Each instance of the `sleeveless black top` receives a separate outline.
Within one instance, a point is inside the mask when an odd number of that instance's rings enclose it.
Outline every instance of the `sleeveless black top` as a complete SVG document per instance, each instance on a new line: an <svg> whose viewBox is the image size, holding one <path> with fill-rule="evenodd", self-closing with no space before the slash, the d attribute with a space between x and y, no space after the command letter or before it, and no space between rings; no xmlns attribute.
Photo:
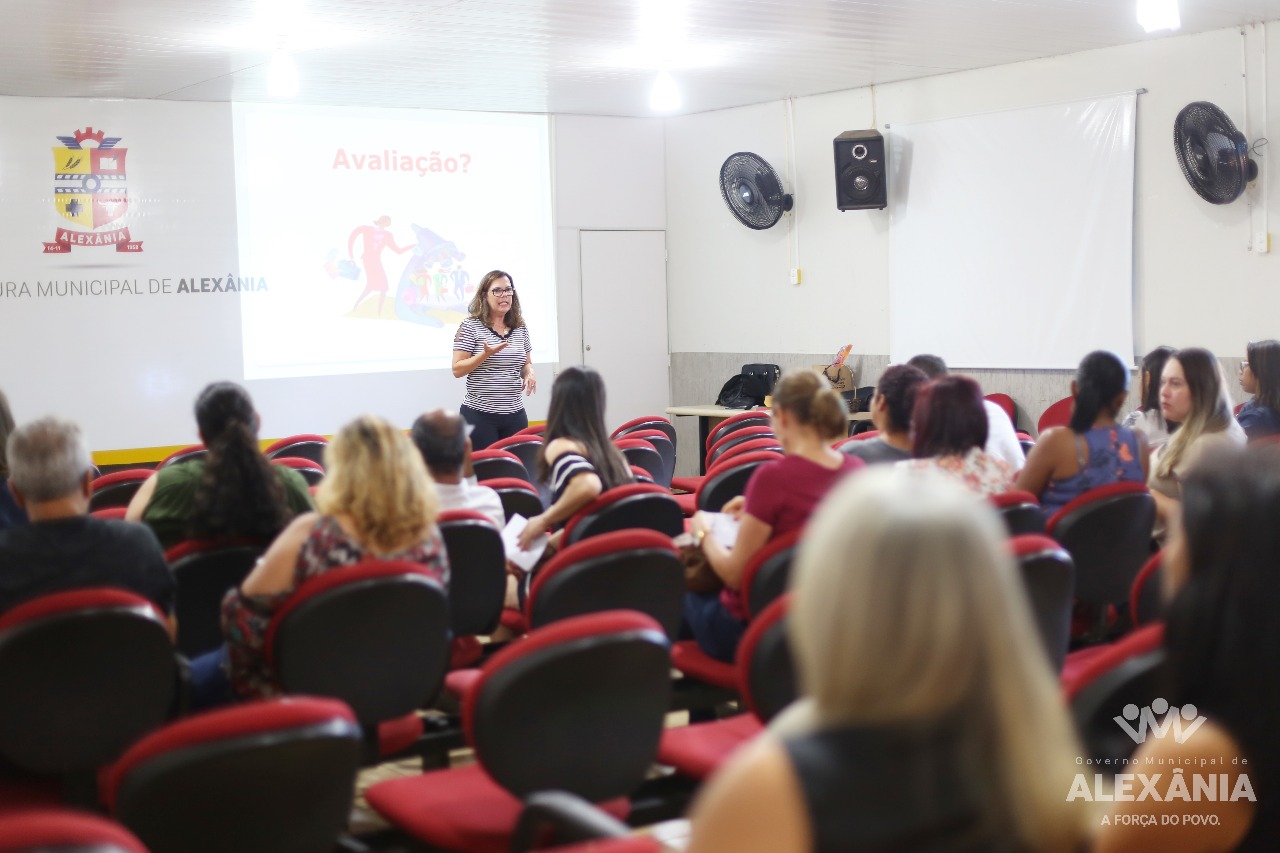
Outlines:
<svg viewBox="0 0 1280 853"><path fill-rule="evenodd" d="M963 743L958 726L933 724L916 726L846 727L784 739L784 746L799 779L812 827L814 853L911 851L915 853L1004 853L1018 849L1011 826L987 826L979 805L990 798L976 788L986 776L983 757Z"/></svg>

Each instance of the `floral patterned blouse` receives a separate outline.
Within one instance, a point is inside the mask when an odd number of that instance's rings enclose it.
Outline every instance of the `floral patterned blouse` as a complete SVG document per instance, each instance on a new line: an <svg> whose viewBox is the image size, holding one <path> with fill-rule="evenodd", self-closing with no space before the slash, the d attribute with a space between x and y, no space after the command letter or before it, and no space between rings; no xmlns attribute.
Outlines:
<svg viewBox="0 0 1280 853"><path fill-rule="evenodd" d="M1012 488L1015 473L1008 463L987 453L980 448L974 447L965 456L951 455L937 457L906 460L895 464L915 470L935 470L955 479L963 486L979 495L986 496L1005 492Z"/></svg>
<svg viewBox="0 0 1280 853"><path fill-rule="evenodd" d="M265 640L270 622L277 608L305 581L334 569L351 566L368 559L401 560L420 564L447 589L449 578L447 555L438 530L433 527L425 540L410 548L394 554L375 554L350 537L333 516L319 516L300 549L290 587L280 593L260 596L243 595L238 588L228 591L222 603L222 625L228 651L230 681L235 694L247 698L261 698L277 695L281 692L274 672L266 661Z"/></svg>

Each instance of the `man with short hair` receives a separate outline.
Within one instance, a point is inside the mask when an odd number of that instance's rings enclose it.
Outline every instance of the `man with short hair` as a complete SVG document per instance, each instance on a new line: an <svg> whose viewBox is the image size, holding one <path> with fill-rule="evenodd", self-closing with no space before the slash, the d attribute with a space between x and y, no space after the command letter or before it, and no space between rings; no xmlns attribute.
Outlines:
<svg viewBox="0 0 1280 853"><path fill-rule="evenodd" d="M88 515L93 477L90 453L78 425L51 416L22 426L11 434L7 446L10 475L8 485L17 503L26 510L31 524L0 532L0 612L42 595L74 589L110 587L133 592L149 600L168 617L171 634L175 628L172 615L176 585L155 535L144 525L96 518Z"/></svg>
<svg viewBox="0 0 1280 853"><path fill-rule="evenodd" d="M1026 458L1009 417L1003 409L985 398L983 402L988 421L988 439L984 449L987 454L1007 462L1014 472L1020 471L1026 465ZM922 371L930 380L948 375L949 370L945 362L941 357L930 354L920 354L909 359L908 364Z"/></svg>
<svg viewBox="0 0 1280 853"><path fill-rule="evenodd" d="M412 426L411 435L436 485L442 509L468 509L478 511L489 517L501 530L505 525L505 515L500 497L493 489L478 484L473 470L471 457L472 447L464 421L458 413L438 409L419 416Z"/></svg>
<svg viewBox="0 0 1280 853"><path fill-rule="evenodd" d="M929 380L924 372L911 365L894 365L889 367L881 377L870 405L872 420L879 434L876 438L845 443L840 449L846 454L858 457L868 464L891 463L911 458L910 420L918 388Z"/></svg>

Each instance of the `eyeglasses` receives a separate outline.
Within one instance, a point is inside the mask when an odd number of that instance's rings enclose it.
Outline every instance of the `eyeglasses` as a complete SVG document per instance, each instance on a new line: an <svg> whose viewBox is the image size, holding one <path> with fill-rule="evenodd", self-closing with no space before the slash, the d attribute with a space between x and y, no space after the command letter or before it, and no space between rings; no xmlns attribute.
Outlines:
<svg viewBox="0 0 1280 853"><path fill-rule="evenodd" d="M1249 368L1249 361L1242 361L1239 367L1239 371L1242 373L1244 370Z"/></svg>
<svg viewBox="0 0 1280 853"><path fill-rule="evenodd" d="M506 287L504 288L494 288L489 291L491 294L499 296L506 296L514 293L514 287Z"/></svg>

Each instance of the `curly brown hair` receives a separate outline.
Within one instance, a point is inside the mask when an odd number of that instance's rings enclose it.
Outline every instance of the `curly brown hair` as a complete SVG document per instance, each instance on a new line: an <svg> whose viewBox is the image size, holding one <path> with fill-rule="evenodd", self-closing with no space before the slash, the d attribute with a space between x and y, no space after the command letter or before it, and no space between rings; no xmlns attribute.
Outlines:
<svg viewBox="0 0 1280 853"><path fill-rule="evenodd" d="M515 289L514 280L509 273L499 270L493 270L486 274L482 279L473 298L468 307L470 317L478 319L487 327L493 327L487 297L490 289L499 279L506 278L512 289L512 301L511 306L504 318L504 322L508 328L515 329L525 325L522 314L518 293Z"/></svg>

